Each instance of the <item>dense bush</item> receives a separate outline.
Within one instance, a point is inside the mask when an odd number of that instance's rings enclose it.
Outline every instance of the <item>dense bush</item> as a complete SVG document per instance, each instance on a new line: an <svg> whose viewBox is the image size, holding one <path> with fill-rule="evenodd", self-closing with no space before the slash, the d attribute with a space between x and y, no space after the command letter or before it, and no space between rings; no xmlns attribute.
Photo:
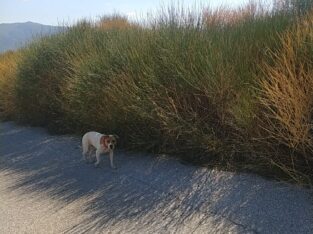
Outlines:
<svg viewBox="0 0 313 234"><path fill-rule="evenodd" d="M10 51L5 53L0 56L0 115L1 119L13 118L17 111L16 108L17 99L16 101L16 90L17 66L22 53Z"/></svg>
<svg viewBox="0 0 313 234"><path fill-rule="evenodd" d="M98 23L83 21L59 34L41 39L19 52L21 58L15 62L10 94L6 93L0 94L0 106L3 114L37 125L48 126L51 130L81 133L88 130L96 130L102 132L113 132L121 136L124 147L159 152L178 153L187 159L209 165L255 170L272 176L276 175L302 183L309 183L312 176L312 103L313 19L310 14L295 14L284 8L267 11L258 5L252 4L237 11L225 9L212 10L206 9L196 13L172 8L163 11L144 26L128 22L123 16L103 17ZM9 80L4 70L0 70L0 91ZM7 63L7 55L2 55L0 64Z"/></svg>

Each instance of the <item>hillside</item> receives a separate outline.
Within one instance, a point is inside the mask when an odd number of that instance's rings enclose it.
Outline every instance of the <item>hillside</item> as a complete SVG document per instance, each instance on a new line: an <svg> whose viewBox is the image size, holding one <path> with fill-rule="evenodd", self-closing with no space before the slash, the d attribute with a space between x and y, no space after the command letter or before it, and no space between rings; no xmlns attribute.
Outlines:
<svg viewBox="0 0 313 234"><path fill-rule="evenodd" d="M53 26L44 25L40 24L31 22L27 22L25 23L6 23L0 24L0 53L4 52L8 50L14 50L21 47L22 46L26 43L33 39L33 38L44 35L53 34L61 30L62 28L63 27Z"/></svg>

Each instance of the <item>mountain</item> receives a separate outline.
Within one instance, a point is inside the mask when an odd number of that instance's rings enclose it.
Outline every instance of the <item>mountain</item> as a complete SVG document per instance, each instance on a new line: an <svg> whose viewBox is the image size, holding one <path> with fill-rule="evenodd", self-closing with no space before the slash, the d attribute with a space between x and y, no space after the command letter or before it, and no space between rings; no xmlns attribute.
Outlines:
<svg viewBox="0 0 313 234"><path fill-rule="evenodd" d="M0 53L4 52L8 50L14 50L21 47L36 37L41 36L53 34L61 31L64 27L54 26L44 25L36 23L30 22L24 23L4 23L0 24Z"/></svg>

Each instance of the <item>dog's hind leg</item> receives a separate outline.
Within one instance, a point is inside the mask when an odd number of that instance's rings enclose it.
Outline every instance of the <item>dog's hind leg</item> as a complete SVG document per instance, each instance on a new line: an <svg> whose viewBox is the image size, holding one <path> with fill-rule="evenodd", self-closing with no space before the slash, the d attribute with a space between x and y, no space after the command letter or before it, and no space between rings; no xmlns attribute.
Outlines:
<svg viewBox="0 0 313 234"><path fill-rule="evenodd" d="M88 148L87 150L83 150L83 151L82 155L84 160L87 160L88 152Z"/></svg>
<svg viewBox="0 0 313 234"><path fill-rule="evenodd" d="M87 151L86 149L83 153L83 160L87 161L85 162L88 163L92 163L94 161L92 157L93 150L91 149L93 149L92 146L88 146Z"/></svg>
<svg viewBox="0 0 313 234"><path fill-rule="evenodd" d="M89 145L87 139L86 140L83 136L82 142L82 146L83 152L82 151L83 159L86 160L87 160L87 158L89 151Z"/></svg>
<svg viewBox="0 0 313 234"><path fill-rule="evenodd" d="M100 159L101 161L100 156L100 151L98 150L96 150L96 161L94 165L96 166L94 167L98 167L100 163Z"/></svg>

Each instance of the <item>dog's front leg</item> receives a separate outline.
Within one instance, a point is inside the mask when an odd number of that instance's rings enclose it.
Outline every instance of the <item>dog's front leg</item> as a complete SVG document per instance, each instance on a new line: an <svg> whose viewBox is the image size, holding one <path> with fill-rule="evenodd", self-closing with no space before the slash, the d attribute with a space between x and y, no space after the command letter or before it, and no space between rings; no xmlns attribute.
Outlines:
<svg viewBox="0 0 313 234"><path fill-rule="evenodd" d="M98 167L100 163L100 151L98 150L96 150L96 161L94 165L96 166L94 167Z"/></svg>
<svg viewBox="0 0 313 234"><path fill-rule="evenodd" d="M113 151L111 151L109 152L110 164L112 169L116 169L116 168L113 162Z"/></svg>

